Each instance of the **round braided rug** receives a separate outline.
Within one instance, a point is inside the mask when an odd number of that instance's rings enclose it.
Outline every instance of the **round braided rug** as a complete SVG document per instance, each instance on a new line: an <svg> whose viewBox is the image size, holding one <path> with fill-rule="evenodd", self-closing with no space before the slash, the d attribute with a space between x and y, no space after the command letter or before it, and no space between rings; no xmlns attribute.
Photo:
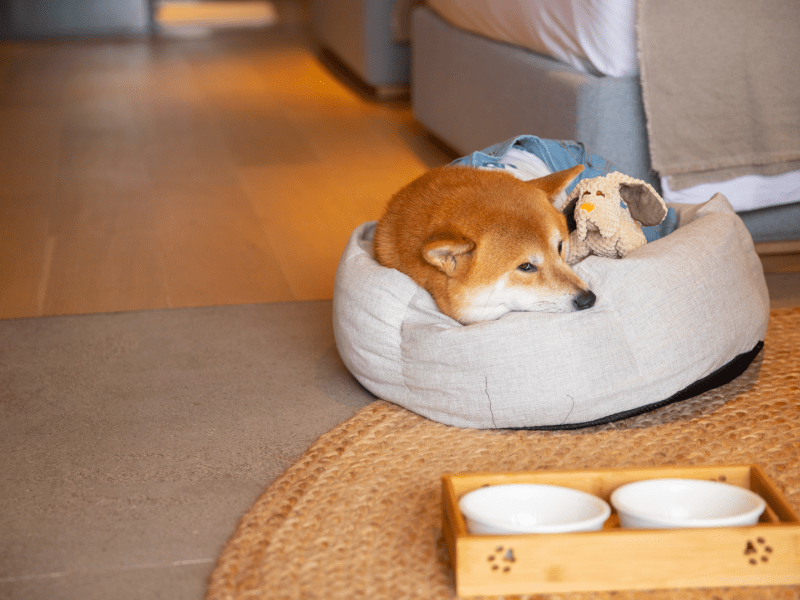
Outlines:
<svg viewBox="0 0 800 600"><path fill-rule="evenodd" d="M270 486L243 519L219 559L210 581L208 599L279 598L454 599L454 578L441 533L441 475L445 473L677 465L758 463L796 509L800 509L800 308L772 311L764 349L743 375L724 386L685 401L626 420L575 431L466 430L435 423L387 402L376 401L314 443L302 458ZM600 599L613 598L681 599L800 598L800 586L724 588L549 594L532 598Z"/></svg>

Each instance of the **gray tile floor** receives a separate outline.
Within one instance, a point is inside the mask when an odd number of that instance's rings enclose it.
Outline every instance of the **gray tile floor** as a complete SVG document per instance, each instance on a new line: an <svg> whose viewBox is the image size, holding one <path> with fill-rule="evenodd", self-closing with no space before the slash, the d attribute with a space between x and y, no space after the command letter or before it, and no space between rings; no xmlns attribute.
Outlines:
<svg viewBox="0 0 800 600"><path fill-rule="evenodd" d="M348 374L334 347L330 301L321 301L0 321L0 490L0 599L104 598L129 599L202 599L213 563L241 517L269 483L298 458L317 437L348 418L374 398Z"/></svg>

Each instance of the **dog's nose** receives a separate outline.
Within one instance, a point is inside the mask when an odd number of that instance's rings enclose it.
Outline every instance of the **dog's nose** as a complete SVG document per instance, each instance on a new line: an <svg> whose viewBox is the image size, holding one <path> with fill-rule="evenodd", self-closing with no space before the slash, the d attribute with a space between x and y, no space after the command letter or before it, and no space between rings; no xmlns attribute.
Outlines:
<svg viewBox="0 0 800 600"><path fill-rule="evenodd" d="M595 303L596 299L596 295L591 291L586 290L574 298L573 303L577 310L584 310L592 307Z"/></svg>

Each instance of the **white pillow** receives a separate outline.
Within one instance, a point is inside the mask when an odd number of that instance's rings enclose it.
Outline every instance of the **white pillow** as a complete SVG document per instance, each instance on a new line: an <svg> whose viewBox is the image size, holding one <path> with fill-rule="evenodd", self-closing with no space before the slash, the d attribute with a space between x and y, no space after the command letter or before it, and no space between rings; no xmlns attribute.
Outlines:
<svg viewBox="0 0 800 600"><path fill-rule="evenodd" d="M769 298L761 264L747 230L724 196L718 194L702 205L674 205L680 225L674 233L640 248L621 260L589 256L574 269L599 297L593 309L570 313L511 313L498 320L464 326L439 312L431 296L404 274L377 264L372 254L373 221L354 230L337 269L333 306L334 331L341 358L358 381L375 395L443 424L474 428L574 428L622 418L691 396L726 382L743 371L760 349L769 318Z"/></svg>

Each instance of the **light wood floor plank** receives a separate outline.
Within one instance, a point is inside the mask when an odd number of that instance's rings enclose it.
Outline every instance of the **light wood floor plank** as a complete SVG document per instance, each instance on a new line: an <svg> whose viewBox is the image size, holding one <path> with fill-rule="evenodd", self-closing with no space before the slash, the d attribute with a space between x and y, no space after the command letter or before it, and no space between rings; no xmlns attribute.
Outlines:
<svg viewBox="0 0 800 600"><path fill-rule="evenodd" d="M39 314L40 295L44 293L46 277L45 267L49 250L48 213L49 208L47 203L34 196L13 196L6 194L0 196L0 316L33 317Z"/></svg>
<svg viewBox="0 0 800 600"><path fill-rule="evenodd" d="M392 192L428 168L452 159L416 125L407 106L392 106L367 99L324 67L302 36L275 30L275 35L224 35L198 40L170 40L1 44L0 136L1 268L0 318L172 307L331 298L339 256L352 230L363 221L377 219Z"/></svg>
<svg viewBox="0 0 800 600"><path fill-rule="evenodd" d="M285 165L245 169L241 170L242 181L272 247L279 265L291 286L293 295L299 299L322 299L332 297L334 276L339 257L352 230L362 222L376 218L378 201L372 211L366 208L373 200L367 183L355 190L344 181L333 177L327 165Z"/></svg>
<svg viewBox="0 0 800 600"><path fill-rule="evenodd" d="M169 306L163 268L157 249L155 236L149 231L128 231L89 235L75 227L56 237L46 292L42 301L41 313L48 315L96 313L164 308Z"/></svg>
<svg viewBox="0 0 800 600"><path fill-rule="evenodd" d="M0 198L7 195L17 196L24 195L48 195L53 193L56 182L60 155L60 142L63 125L63 116L58 109L31 105L15 105L5 106L0 103Z"/></svg>
<svg viewBox="0 0 800 600"><path fill-rule="evenodd" d="M284 274L280 268L255 214L245 195L237 187L214 187L182 185L155 189L157 200L155 225L165 267L167 287L171 306L200 306L282 301L297 299L292 293Z"/></svg>

